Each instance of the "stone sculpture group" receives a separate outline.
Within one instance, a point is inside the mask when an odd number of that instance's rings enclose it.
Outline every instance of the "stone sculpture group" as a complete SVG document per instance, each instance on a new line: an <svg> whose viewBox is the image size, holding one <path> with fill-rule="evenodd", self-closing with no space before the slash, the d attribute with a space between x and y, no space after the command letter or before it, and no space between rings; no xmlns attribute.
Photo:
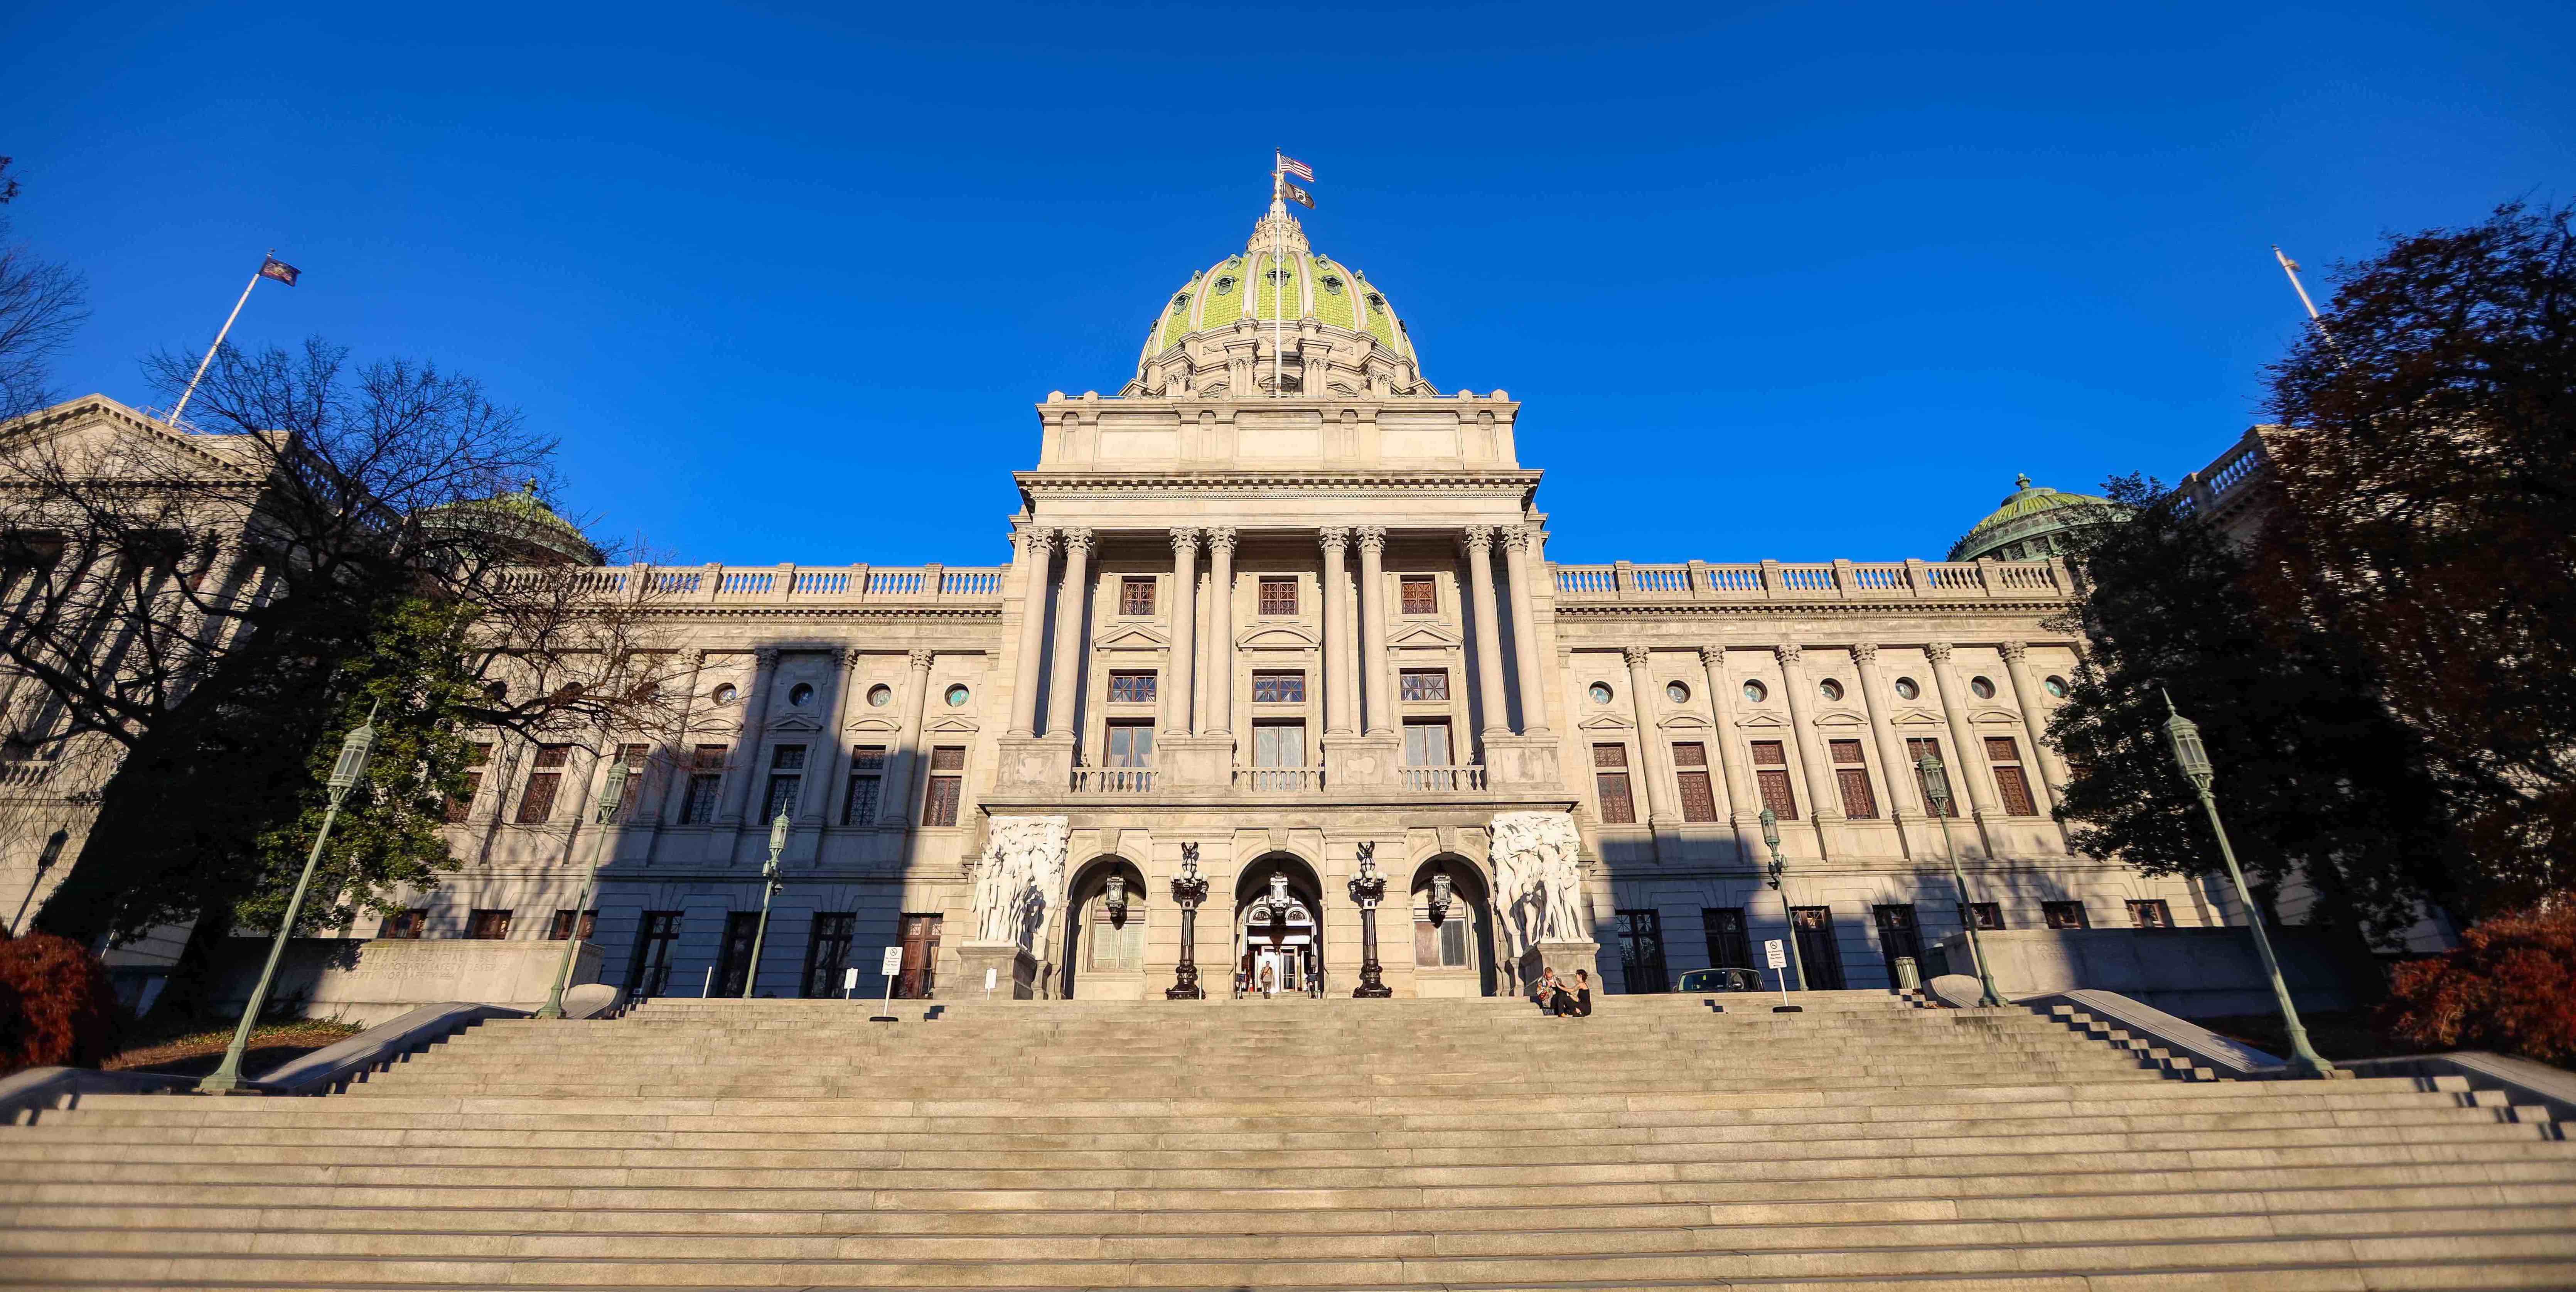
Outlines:
<svg viewBox="0 0 2576 1292"><path fill-rule="evenodd" d="M1490 826L1490 856L1495 878L1496 925L1504 960L1515 965L1540 942L1588 940L1591 935L1582 915L1579 859L1580 839L1570 814L1559 812L1519 812L1496 815Z"/></svg>
<svg viewBox="0 0 2576 1292"><path fill-rule="evenodd" d="M976 866L974 897L976 941L987 943L1011 943L1033 953L1050 908L1057 902L1064 883L1069 847L1069 818L1058 816L1032 817L992 817L987 842Z"/></svg>

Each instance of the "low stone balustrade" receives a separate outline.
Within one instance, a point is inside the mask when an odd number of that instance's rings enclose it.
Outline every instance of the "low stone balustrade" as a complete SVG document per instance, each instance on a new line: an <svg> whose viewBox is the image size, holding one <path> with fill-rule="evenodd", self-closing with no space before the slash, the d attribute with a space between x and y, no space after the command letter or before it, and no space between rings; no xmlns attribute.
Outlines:
<svg viewBox="0 0 2576 1292"><path fill-rule="evenodd" d="M1233 781L1237 790L1250 793L1299 793L1319 791L1323 784L1323 767L1237 767Z"/></svg>
<svg viewBox="0 0 2576 1292"><path fill-rule="evenodd" d="M1072 770L1072 791L1079 793L1149 793L1155 788L1155 769L1130 767L1116 768L1078 767Z"/></svg>
<svg viewBox="0 0 2576 1292"><path fill-rule="evenodd" d="M1401 783L1405 790L1418 792L1444 792L1483 791L1486 787L1484 767L1472 765L1452 766L1407 766L1400 769Z"/></svg>
<svg viewBox="0 0 2576 1292"><path fill-rule="evenodd" d="M1553 569L1555 597L1560 606L1598 602L1761 601L1896 601L1976 599L2061 600L2072 596L2071 578L2060 562L1934 562L1913 560L1898 562L1753 563L1732 565L1697 562L1645 565L1623 562L1602 565L1556 565Z"/></svg>

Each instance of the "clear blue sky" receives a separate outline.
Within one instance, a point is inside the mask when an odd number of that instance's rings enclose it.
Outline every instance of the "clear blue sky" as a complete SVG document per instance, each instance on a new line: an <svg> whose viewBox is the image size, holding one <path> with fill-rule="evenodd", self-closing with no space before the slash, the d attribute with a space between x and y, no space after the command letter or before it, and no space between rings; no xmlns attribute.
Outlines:
<svg viewBox="0 0 2576 1292"><path fill-rule="evenodd" d="M1443 389L1504 387L1523 402L1522 458L1545 469L1558 560L1936 557L2024 471L2065 488L2139 468L2172 477L2204 463L2251 421L2266 364L2299 326L2269 242L2314 266L2369 253L2383 231L2474 220L2501 199L2570 197L2576 133L2576 7L2565 4L2130 5L1115 5L152 5L17 3L0 12L0 153L19 158L18 233L89 274L96 313L60 372L63 387L141 399L140 353L203 345L265 247L307 271L301 287L260 289L235 339L286 343L310 333L470 371L562 439L570 507L691 563L1001 562L1012 470L1035 458L1033 403L1051 388L1116 390L1155 307L1191 273L1240 245L1262 205L1274 142L1319 169L1312 239L1387 289Z"/></svg>

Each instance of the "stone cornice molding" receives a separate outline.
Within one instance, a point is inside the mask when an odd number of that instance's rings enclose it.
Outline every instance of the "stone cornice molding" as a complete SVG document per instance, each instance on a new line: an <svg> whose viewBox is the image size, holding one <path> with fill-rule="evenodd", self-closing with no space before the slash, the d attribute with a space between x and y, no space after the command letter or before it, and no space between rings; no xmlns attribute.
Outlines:
<svg viewBox="0 0 2576 1292"><path fill-rule="evenodd" d="M1535 488L1543 474L1535 470L1406 471L1318 471L1249 473L1101 473L1017 472L1014 477L1023 490L1132 492L1158 490L1189 494L1246 493L1285 489L1305 496L1318 486L1341 486L1385 492L1403 492L1508 489L1524 491Z"/></svg>
<svg viewBox="0 0 2576 1292"><path fill-rule="evenodd" d="M1382 553L1385 547L1387 532L1382 526L1360 526L1353 528L1351 532L1356 546L1364 553L1374 552Z"/></svg>

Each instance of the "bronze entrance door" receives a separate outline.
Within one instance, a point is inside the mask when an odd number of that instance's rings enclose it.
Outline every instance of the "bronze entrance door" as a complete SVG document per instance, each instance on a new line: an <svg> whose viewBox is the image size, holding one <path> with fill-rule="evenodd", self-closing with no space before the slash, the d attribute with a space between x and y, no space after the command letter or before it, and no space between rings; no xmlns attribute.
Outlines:
<svg viewBox="0 0 2576 1292"><path fill-rule="evenodd" d="M907 999L928 999L935 990L936 959L940 943L942 916L934 914L905 914L901 919L902 961L893 995Z"/></svg>

